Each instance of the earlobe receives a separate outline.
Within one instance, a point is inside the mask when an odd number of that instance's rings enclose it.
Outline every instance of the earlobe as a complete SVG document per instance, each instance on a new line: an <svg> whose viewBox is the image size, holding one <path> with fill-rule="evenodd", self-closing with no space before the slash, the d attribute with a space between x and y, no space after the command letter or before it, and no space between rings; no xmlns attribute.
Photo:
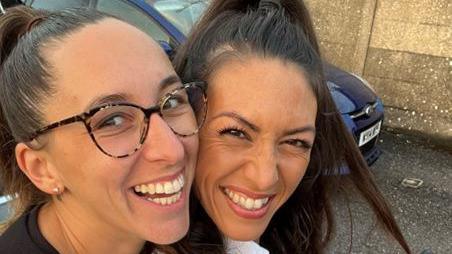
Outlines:
<svg viewBox="0 0 452 254"><path fill-rule="evenodd" d="M37 188L46 193L51 194L55 194L54 191L55 187L61 186L55 173L51 170L51 166L46 157L45 156L43 151L35 150L23 143L16 144L15 153L17 163L20 169L30 180Z"/></svg>

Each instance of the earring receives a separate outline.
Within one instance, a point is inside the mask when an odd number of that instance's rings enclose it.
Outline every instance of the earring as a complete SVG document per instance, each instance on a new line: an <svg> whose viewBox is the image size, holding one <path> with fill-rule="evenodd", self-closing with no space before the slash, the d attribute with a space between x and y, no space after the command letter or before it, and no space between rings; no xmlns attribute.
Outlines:
<svg viewBox="0 0 452 254"><path fill-rule="evenodd" d="M62 200L61 196L62 192L59 187L56 187L52 189L52 191L56 196L57 200L61 201Z"/></svg>

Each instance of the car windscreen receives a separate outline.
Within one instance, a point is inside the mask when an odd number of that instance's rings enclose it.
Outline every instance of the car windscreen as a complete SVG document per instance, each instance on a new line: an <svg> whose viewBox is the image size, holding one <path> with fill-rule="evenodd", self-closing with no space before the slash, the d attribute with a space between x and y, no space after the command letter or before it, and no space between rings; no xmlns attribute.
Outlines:
<svg viewBox="0 0 452 254"><path fill-rule="evenodd" d="M55 10L57 10L67 8L88 7L89 5L90 0L25 0L27 1L23 1L23 3L36 9Z"/></svg>
<svg viewBox="0 0 452 254"><path fill-rule="evenodd" d="M183 33L187 35L193 26L199 18L209 4L209 0L146 0L147 3L151 5Z"/></svg>

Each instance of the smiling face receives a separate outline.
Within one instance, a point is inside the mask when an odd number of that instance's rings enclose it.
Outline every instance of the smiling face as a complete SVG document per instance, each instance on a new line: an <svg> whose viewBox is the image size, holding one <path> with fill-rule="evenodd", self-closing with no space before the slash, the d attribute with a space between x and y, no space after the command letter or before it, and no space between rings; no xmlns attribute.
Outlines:
<svg viewBox="0 0 452 254"><path fill-rule="evenodd" d="M140 149L129 157L119 159L107 156L96 147L82 122L78 122L60 127L46 134L45 154L50 170L55 172L65 189L60 202L55 202L59 213L73 233L81 233L81 239L88 230L96 237L112 238L121 241L133 240L142 243L146 240L156 243L164 244L176 241L185 235L189 226L188 207L188 195L193 177L198 145L198 137L194 136L182 138L175 135L158 114L152 114L146 139ZM145 34L129 25L113 19L107 19L96 24L85 27L44 52L51 65L56 94L45 102L44 114L47 122L51 123L86 111L101 104L115 102L128 102L147 108L158 103L159 99L169 92L181 85L167 57L161 48ZM122 123L116 117L112 123Z"/></svg>
<svg viewBox="0 0 452 254"><path fill-rule="evenodd" d="M315 98L301 69L294 64L275 59L249 56L239 60L235 58L225 62L208 77L208 84L209 109L205 125L201 130L199 157L195 180L196 193L206 211L224 235L235 240L256 240L262 234L276 211L284 204L300 182L306 170L310 157L310 148L314 141L317 106Z"/></svg>

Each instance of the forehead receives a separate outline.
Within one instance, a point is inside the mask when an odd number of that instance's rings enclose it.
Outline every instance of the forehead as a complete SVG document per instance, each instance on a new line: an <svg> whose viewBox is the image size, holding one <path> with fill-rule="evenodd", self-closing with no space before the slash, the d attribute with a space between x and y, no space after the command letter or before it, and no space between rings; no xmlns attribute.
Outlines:
<svg viewBox="0 0 452 254"><path fill-rule="evenodd" d="M283 61L273 58L248 57L246 58L233 58L220 65L208 79L209 84L208 95L213 108L220 110L233 110L248 117L262 118L269 119L264 114L270 114L273 116L286 116L289 118L311 120L315 121L315 115L317 111L317 105L315 97L302 69L293 63Z"/></svg>
<svg viewBox="0 0 452 254"><path fill-rule="evenodd" d="M95 24L89 25L77 31L44 50L44 55L52 67L51 72L56 90L55 100L61 105L71 104L74 111L79 111L95 97L118 93L127 94L131 101L137 103L150 103L149 99L157 94L160 81L175 73L167 57L159 45L144 33L130 25L116 19L106 19Z"/></svg>

